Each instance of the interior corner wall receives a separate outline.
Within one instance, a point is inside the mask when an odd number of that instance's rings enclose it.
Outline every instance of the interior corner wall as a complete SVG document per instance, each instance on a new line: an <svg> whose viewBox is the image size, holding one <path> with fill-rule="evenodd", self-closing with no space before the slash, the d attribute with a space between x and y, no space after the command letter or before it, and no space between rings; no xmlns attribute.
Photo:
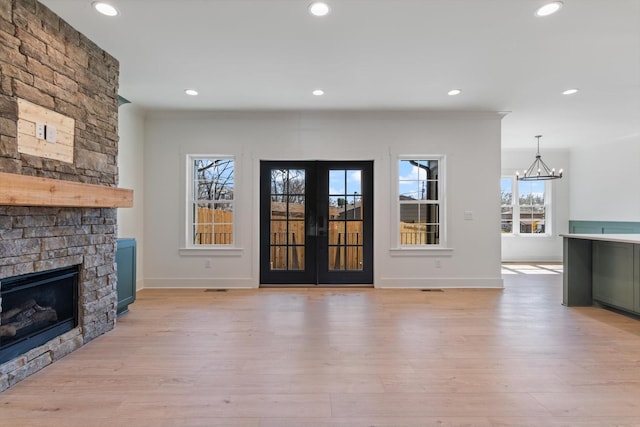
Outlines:
<svg viewBox="0 0 640 427"><path fill-rule="evenodd" d="M563 240L560 234L568 233L570 187L573 192L573 184L576 180L574 168L570 166L570 153L566 150L545 150L542 154L543 160L551 167L558 169L564 168L565 173L562 179L550 181L551 189L551 235L530 235L502 234L502 261L509 262L561 262L563 258ZM531 150L519 150L502 150L502 176L514 176L516 171L523 171L535 160L535 153Z"/></svg>
<svg viewBox="0 0 640 427"><path fill-rule="evenodd" d="M137 290L143 289L144 266L143 262L144 257L144 147L145 133L144 112L133 104L124 104L119 107L119 147L118 156L119 178L119 187L133 189L134 193L134 199L133 208L124 208L118 209L118 238L136 238L136 262Z"/></svg>
<svg viewBox="0 0 640 427"><path fill-rule="evenodd" d="M369 112L150 112L146 118L144 160L145 205L144 236L144 288L254 288L259 286L259 160L374 160L374 286L391 288L503 287L500 271L499 198L500 154L500 115L488 113ZM396 179L393 175L398 155L446 155L446 217L449 251L393 251L397 204ZM236 159L235 195L236 249L232 251L201 250L196 252L184 250L186 229L186 154L234 155Z"/></svg>
<svg viewBox="0 0 640 427"><path fill-rule="evenodd" d="M570 201L570 220L599 221L627 221L640 222L640 192L637 187L640 182L640 136L628 140L587 147L581 147L571 151L572 187Z"/></svg>

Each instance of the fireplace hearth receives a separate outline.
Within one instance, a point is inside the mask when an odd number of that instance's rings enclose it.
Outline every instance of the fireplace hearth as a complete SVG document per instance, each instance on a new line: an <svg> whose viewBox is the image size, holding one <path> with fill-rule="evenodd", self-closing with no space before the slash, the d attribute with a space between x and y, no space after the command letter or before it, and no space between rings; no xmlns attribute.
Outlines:
<svg viewBox="0 0 640 427"><path fill-rule="evenodd" d="M78 266L57 269L8 278L0 280L0 364L8 361L32 349L44 344L50 340L71 330L78 325Z"/></svg>

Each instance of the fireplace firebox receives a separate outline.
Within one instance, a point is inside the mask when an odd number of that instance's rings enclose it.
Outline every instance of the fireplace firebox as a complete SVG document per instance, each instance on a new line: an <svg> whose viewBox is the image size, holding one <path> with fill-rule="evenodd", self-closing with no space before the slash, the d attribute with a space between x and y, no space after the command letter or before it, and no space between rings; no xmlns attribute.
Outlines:
<svg viewBox="0 0 640 427"><path fill-rule="evenodd" d="M39 273L33 273L0 280L0 296L1 300L0 321L0 364L4 363L41 345L58 336L75 328L78 323L78 265Z"/></svg>

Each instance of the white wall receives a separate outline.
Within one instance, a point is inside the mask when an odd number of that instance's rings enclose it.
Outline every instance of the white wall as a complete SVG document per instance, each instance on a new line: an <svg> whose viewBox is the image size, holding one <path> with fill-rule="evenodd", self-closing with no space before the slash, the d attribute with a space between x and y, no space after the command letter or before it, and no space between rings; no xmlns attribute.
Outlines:
<svg viewBox="0 0 640 427"><path fill-rule="evenodd" d="M582 147L571 152L572 186L570 200L570 215L572 220L623 221L640 221L640 191L638 187L640 183L640 136L628 140L589 147Z"/></svg>
<svg viewBox="0 0 640 427"><path fill-rule="evenodd" d="M157 112L148 114L145 131L145 161L144 165L145 201L145 287L258 287L259 278L259 160L345 160L374 160L374 279L376 287L500 287L499 187L500 167L500 118L497 114L479 113L373 112L210 112L204 113ZM446 154L448 244L452 250L423 252L394 250L391 236L395 235L395 178L392 174L399 154ZM185 174L186 154L228 154L236 156L236 250L185 250ZM473 212L473 220L464 220L464 211Z"/></svg>
<svg viewBox="0 0 640 427"><path fill-rule="evenodd" d="M144 268L144 236L143 232L144 216L144 144L145 138L143 113L134 104L126 104L119 107L119 144L118 149L119 187L134 189L134 208L118 208L118 238L135 238L137 246L136 262L137 284L138 289L143 288Z"/></svg>
<svg viewBox="0 0 640 427"><path fill-rule="evenodd" d="M563 241L559 234L568 233L570 183L574 182L573 168L570 167L570 156L568 151L560 150L546 150L541 150L543 162L557 170L564 169L564 175L561 179L549 181L551 194L551 226L549 235L532 235L502 234L502 260L508 262L561 262L563 257ZM535 159L535 148L528 150L502 150L502 176L514 176L516 171L523 172Z"/></svg>

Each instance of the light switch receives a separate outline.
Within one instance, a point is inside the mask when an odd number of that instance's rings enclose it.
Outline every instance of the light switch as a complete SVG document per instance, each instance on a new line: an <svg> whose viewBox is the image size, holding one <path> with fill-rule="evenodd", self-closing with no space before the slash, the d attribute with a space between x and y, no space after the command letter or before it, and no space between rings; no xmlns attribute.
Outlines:
<svg viewBox="0 0 640 427"><path fill-rule="evenodd" d="M464 220L473 220L473 212L471 211L465 211L464 214Z"/></svg>
<svg viewBox="0 0 640 427"><path fill-rule="evenodd" d="M50 125L46 125L45 128L45 134L47 142L52 143L56 143L56 129L55 127Z"/></svg>
<svg viewBox="0 0 640 427"><path fill-rule="evenodd" d="M41 123L36 123L35 130L35 137L38 139L45 139L45 124Z"/></svg>

